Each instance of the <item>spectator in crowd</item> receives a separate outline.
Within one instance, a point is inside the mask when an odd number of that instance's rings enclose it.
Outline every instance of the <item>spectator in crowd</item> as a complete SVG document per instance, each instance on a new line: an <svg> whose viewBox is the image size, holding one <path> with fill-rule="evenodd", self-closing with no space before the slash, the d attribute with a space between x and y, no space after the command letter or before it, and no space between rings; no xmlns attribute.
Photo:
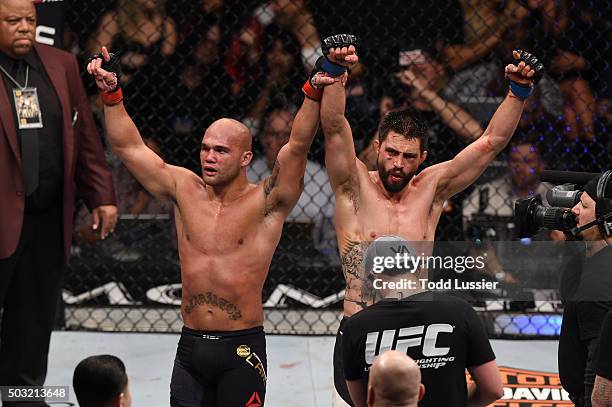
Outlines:
<svg viewBox="0 0 612 407"><path fill-rule="evenodd" d="M177 32L173 19L165 14L165 0L119 0L115 11L105 13L101 17L96 31L89 41L87 48L90 55L98 53L102 45L120 52L121 77L122 85L131 95L127 108L131 111L137 112L138 124L149 134L156 134L162 125L159 107L164 103L150 103L151 98L164 101L173 83L168 82L168 76L165 69L177 46Z"/></svg>
<svg viewBox="0 0 612 407"><path fill-rule="evenodd" d="M412 358L403 353L396 351L387 351L376 358L370 370L370 377L368 387L367 399L368 407L417 407L419 401L421 401L425 394L425 388L421 381L421 375L419 367Z"/></svg>
<svg viewBox="0 0 612 407"><path fill-rule="evenodd" d="M514 203L517 199L529 196L539 196L546 205L546 194L552 185L540 181L540 175L544 166L537 144L531 138L513 139L508 147L507 166L507 174L490 182L476 186L470 195L465 200L463 210L464 221L469 222L475 214L503 217L512 217L514 213Z"/></svg>
<svg viewBox="0 0 612 407"><path fill-rule="evenodd" d="M189 44L189 50L182 61L170 75L171 81L174 85L172 92L165 97L166 103L160 108L160 114L165 122L169 135L164 144L169 161L189 168L194 171L199 171L199 160L191 152L199 146L203 132L216 118L239 115L238 106L241 100L233 95L230 91L232 80L223 66L221 46L222 34L220 24L215 23L207 28L201 36L190 37L188 42L182 45Z"/></svg>
<svg viewBox="0 0 612 407"><path fill-rule="evenodd" d="M265 49L265 69L261 81L264 84L258 88L259 93L249 105L251 106L243 121L252 132L256 133L261 123L261 119L265 112L276 106L286 106L294 104L301 96L294 91L298 88L300 69L297 69L299 62L296 57L296 48L289 37L278 31L277 35L273 35L269 37L270 42Z"/></svg>
<svg viewBox="0 0 612 407"><path fill-rule="evenodd" d="M333 196L326 171L321 165L308 159L304 179L304 189L297 204L287 218L288 221L308 221L314 223L313 237L315 246L319 252L328 255L335 255L337 250L335 233L332 221L333 215ZM256 158L251 162L246 175L251 183L258 183L270 176L280 149L288 142L294 115L292 110L286 108L274 110L268 114L260 139L264 155Z"/></svg>
<svg viewBox="0 0 612 407"><path fill-rule="evenodd" d="M413 254L422 252L431 242L425 242L421 245L398 238L383 237L375 240L365 257L366 269L371 270L369 279L374 289L377 302L353 315L345 323L342 333L342 351L344 366L344 374L351 398L356 407L365 406L372 365L376 358L390 350L397 350L405 353L419 364L422 376L422 383L427 391L418 406L465 406L472 405L485 406L503 396L501 379L495 360L495 356L482 323L471 305L455 296L423 289L419 279L426 279L426 274L421 270L408 270L404 268L385 268L375 271L372 267L377 258L394 258L397 253ZM430 340L416 341L401 332L412 332L416 335L422 335ZM474 384L467 385L465 373L466 368L474 380ZM392 289L388 287L407 287L403 289Z"/></svg>
<svg viewBox="0 0 612 407"><path fill-rule="evenodd" d="M494 56L493 52L500 42L505 32L516 27L528 14L528 9L519 4L519 0L510 0L506 2L500 2L496 0L459 0L461 12L463 16L463 29L448 38L444 39L444 43L437 44L441 54L441 59L453 75L448 85L456 95L473 96L486 96L486 86L497 73L499 64L491 63Z"/></svg>
<svg viewBox="0 0 612 407"><path fill-rule="evenodd" d="M103 239L115 228L117 210L110 171L104 159L103 149L88 105L77 62L74 56L64 51L34 42L36 31L36 10L31 0L1 0L0 8L0 171L2 175L0 209L0 307L2 311L2 326L0 330L0 385L27 386L43 386L46 377L49 343L61 290L65 267L69 257L75 196L79 194L93 214L92 226ZM23 104L29 104L30 109L22 109ZM4 406L15 405L5 400Z"/></svg>
<svg viewBox="0 0 612 407"><path fill-rule="evenodd" d="M111 355L96 355L85 358L76 367L73 376L73 386L78 403L82 407L131 407L132 399L129 383L129 379L124 364L118 357Z"/></svg>
<svg viewBox="0 0 612 407"><path fill-rule="evenodd" d="M320 38L314 25L311 14L305 6L303 0L269 0L256 9L243 28L233 39L230 50L226 59L226 66L229 73L236 80L232 89L234 94L240 93L240 88L260 75L258 63L264 52L264 44L268 29L273 25L278 29L290 32L298 43L303 67L309 72L320 53ZM303 72L298 72L298 75L303 75Z"/></svg>
<svg viewBox="0 0 612 407"><path fill-rule="evenodd" d="M113 49L121 50L122 86L126 85L133 80L135 73L148 65L155 65L173 54L177 45L177 34L174 21L165 15L163 0L119 0L116 11L106 13L101 16L95 35L89 41L88 50L91 55L96 54L103 45Z"/></svg>

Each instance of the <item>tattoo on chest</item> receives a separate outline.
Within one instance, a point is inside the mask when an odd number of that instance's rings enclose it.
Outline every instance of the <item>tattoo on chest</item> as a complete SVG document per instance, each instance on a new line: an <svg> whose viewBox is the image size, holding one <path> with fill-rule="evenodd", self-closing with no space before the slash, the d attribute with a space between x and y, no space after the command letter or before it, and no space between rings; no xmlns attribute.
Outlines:
<svg viewBox="0 0 612 407"><path fill-rule="evenodd" d="M353 302L362 307L366 307L372 303L374 299L375 292L372 281L367 274L365 270L364 260L365 254L370 242L361 242L349 240L346 247L341 256L342 268L346 283L346 288L345 301Z"/></svg>
<svg viewBox="0 0 612 407"><path fill-rule="evenodd" d="M186 314L191 314L196 307L201 306L211 306L219 308L222 311L226 312L231 320L237 320L242 318L241 312L236 305L217 295L209 291L208 292L196 294L190 298L185 308Z"/></svg>

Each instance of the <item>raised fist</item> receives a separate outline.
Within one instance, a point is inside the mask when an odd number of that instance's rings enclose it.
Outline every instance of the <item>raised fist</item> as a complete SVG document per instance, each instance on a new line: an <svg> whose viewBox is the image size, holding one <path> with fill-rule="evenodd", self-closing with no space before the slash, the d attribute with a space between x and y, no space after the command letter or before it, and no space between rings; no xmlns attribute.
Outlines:
<svg viewBox="0 0 612 407"><path fill-rule="evenodd" d="M521 50L516 50L512 52L514 58L519 61L517 65L511 64L507 65L505 69L505 74L508 79L526 87L534 85L540 80L544 70L543 64L535 56L528 52Z"/></svg>
<svg viewBox="0 0 612 407"><path fill-rule="evenodd" d="M358 62L357 49L358 43L358 39L355 35L347 34L338 34L325 38L322 42L322 48L323 54L330 62L350 68Z"/></svg>

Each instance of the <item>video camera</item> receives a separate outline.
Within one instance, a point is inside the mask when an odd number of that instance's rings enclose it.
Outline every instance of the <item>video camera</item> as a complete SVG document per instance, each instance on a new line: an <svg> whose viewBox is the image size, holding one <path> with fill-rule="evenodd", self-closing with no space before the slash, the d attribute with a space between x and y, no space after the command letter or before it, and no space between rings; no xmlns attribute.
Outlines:
<svg viewBox="0 0 612 407"><path fill-rule="evenodd" d="M601 225L602 232L608 235L612 232L608 220L612 218L612 213L606 213L604 201L610 200L604 194L608 184L612 178L612 171L608 171L602 175L598 184L598 196L593 198L598 202L596 220L579 228L577 226L577 218L570 209L580 202L580 197L583 191L582 187L592 178L600 175L596 173L549 171L542 171L541 180L555 183L566 182L561 185L557 185L547 192L546 197L550 208L543 205L540 197L533 196L519 199L515 203L515 217L519 238L535 236L542 227L551 230L560 230L573 236L585 229L597 225Z"/></svg>

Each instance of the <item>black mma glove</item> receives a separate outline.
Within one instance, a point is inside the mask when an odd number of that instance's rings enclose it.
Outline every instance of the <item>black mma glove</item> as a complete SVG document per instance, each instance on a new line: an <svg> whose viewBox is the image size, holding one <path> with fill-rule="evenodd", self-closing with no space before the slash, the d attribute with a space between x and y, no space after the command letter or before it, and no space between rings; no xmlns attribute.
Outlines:
<svg viewBox="0 0 612 407"><path fill-rule="evenodd" d="M515 96L522 100L524 100L532 94L536 84L541 78L544 71L544 66L538 59L536 56L526 51L520 50L516 50L519 54L519 58L517 62L523 61L527 65L534 71L534 75L529 79L533 80L531 85L521 84L509 78L510 84L510 89Z"/></svg>
<svg viewBox="0 0 612 407"><path fill-rule="evenodd" d="M352 45L357 47L359 42L357 36L350 34L336 34L326 38L322 41L323 61L321 67L323 71L334 77L340 76L347 71L347 67L331 62L327 57L331 48L339 48L348 47Z"/></svg>
<svg viewBox="0 0 612 407"><path fill-rule="evenodd" d="M87 64L93 60L99 58L102 60L101 68L108 72L115 74L116 80L116 86L110 91L101 91L101 98L104 104L110 106L114 105L123 100L122 90L120 85L121 73L121 69L118 55L114 53L109 53L110 58L109 61L105 61L101 52L94 55L87 60Z"/></svg>

